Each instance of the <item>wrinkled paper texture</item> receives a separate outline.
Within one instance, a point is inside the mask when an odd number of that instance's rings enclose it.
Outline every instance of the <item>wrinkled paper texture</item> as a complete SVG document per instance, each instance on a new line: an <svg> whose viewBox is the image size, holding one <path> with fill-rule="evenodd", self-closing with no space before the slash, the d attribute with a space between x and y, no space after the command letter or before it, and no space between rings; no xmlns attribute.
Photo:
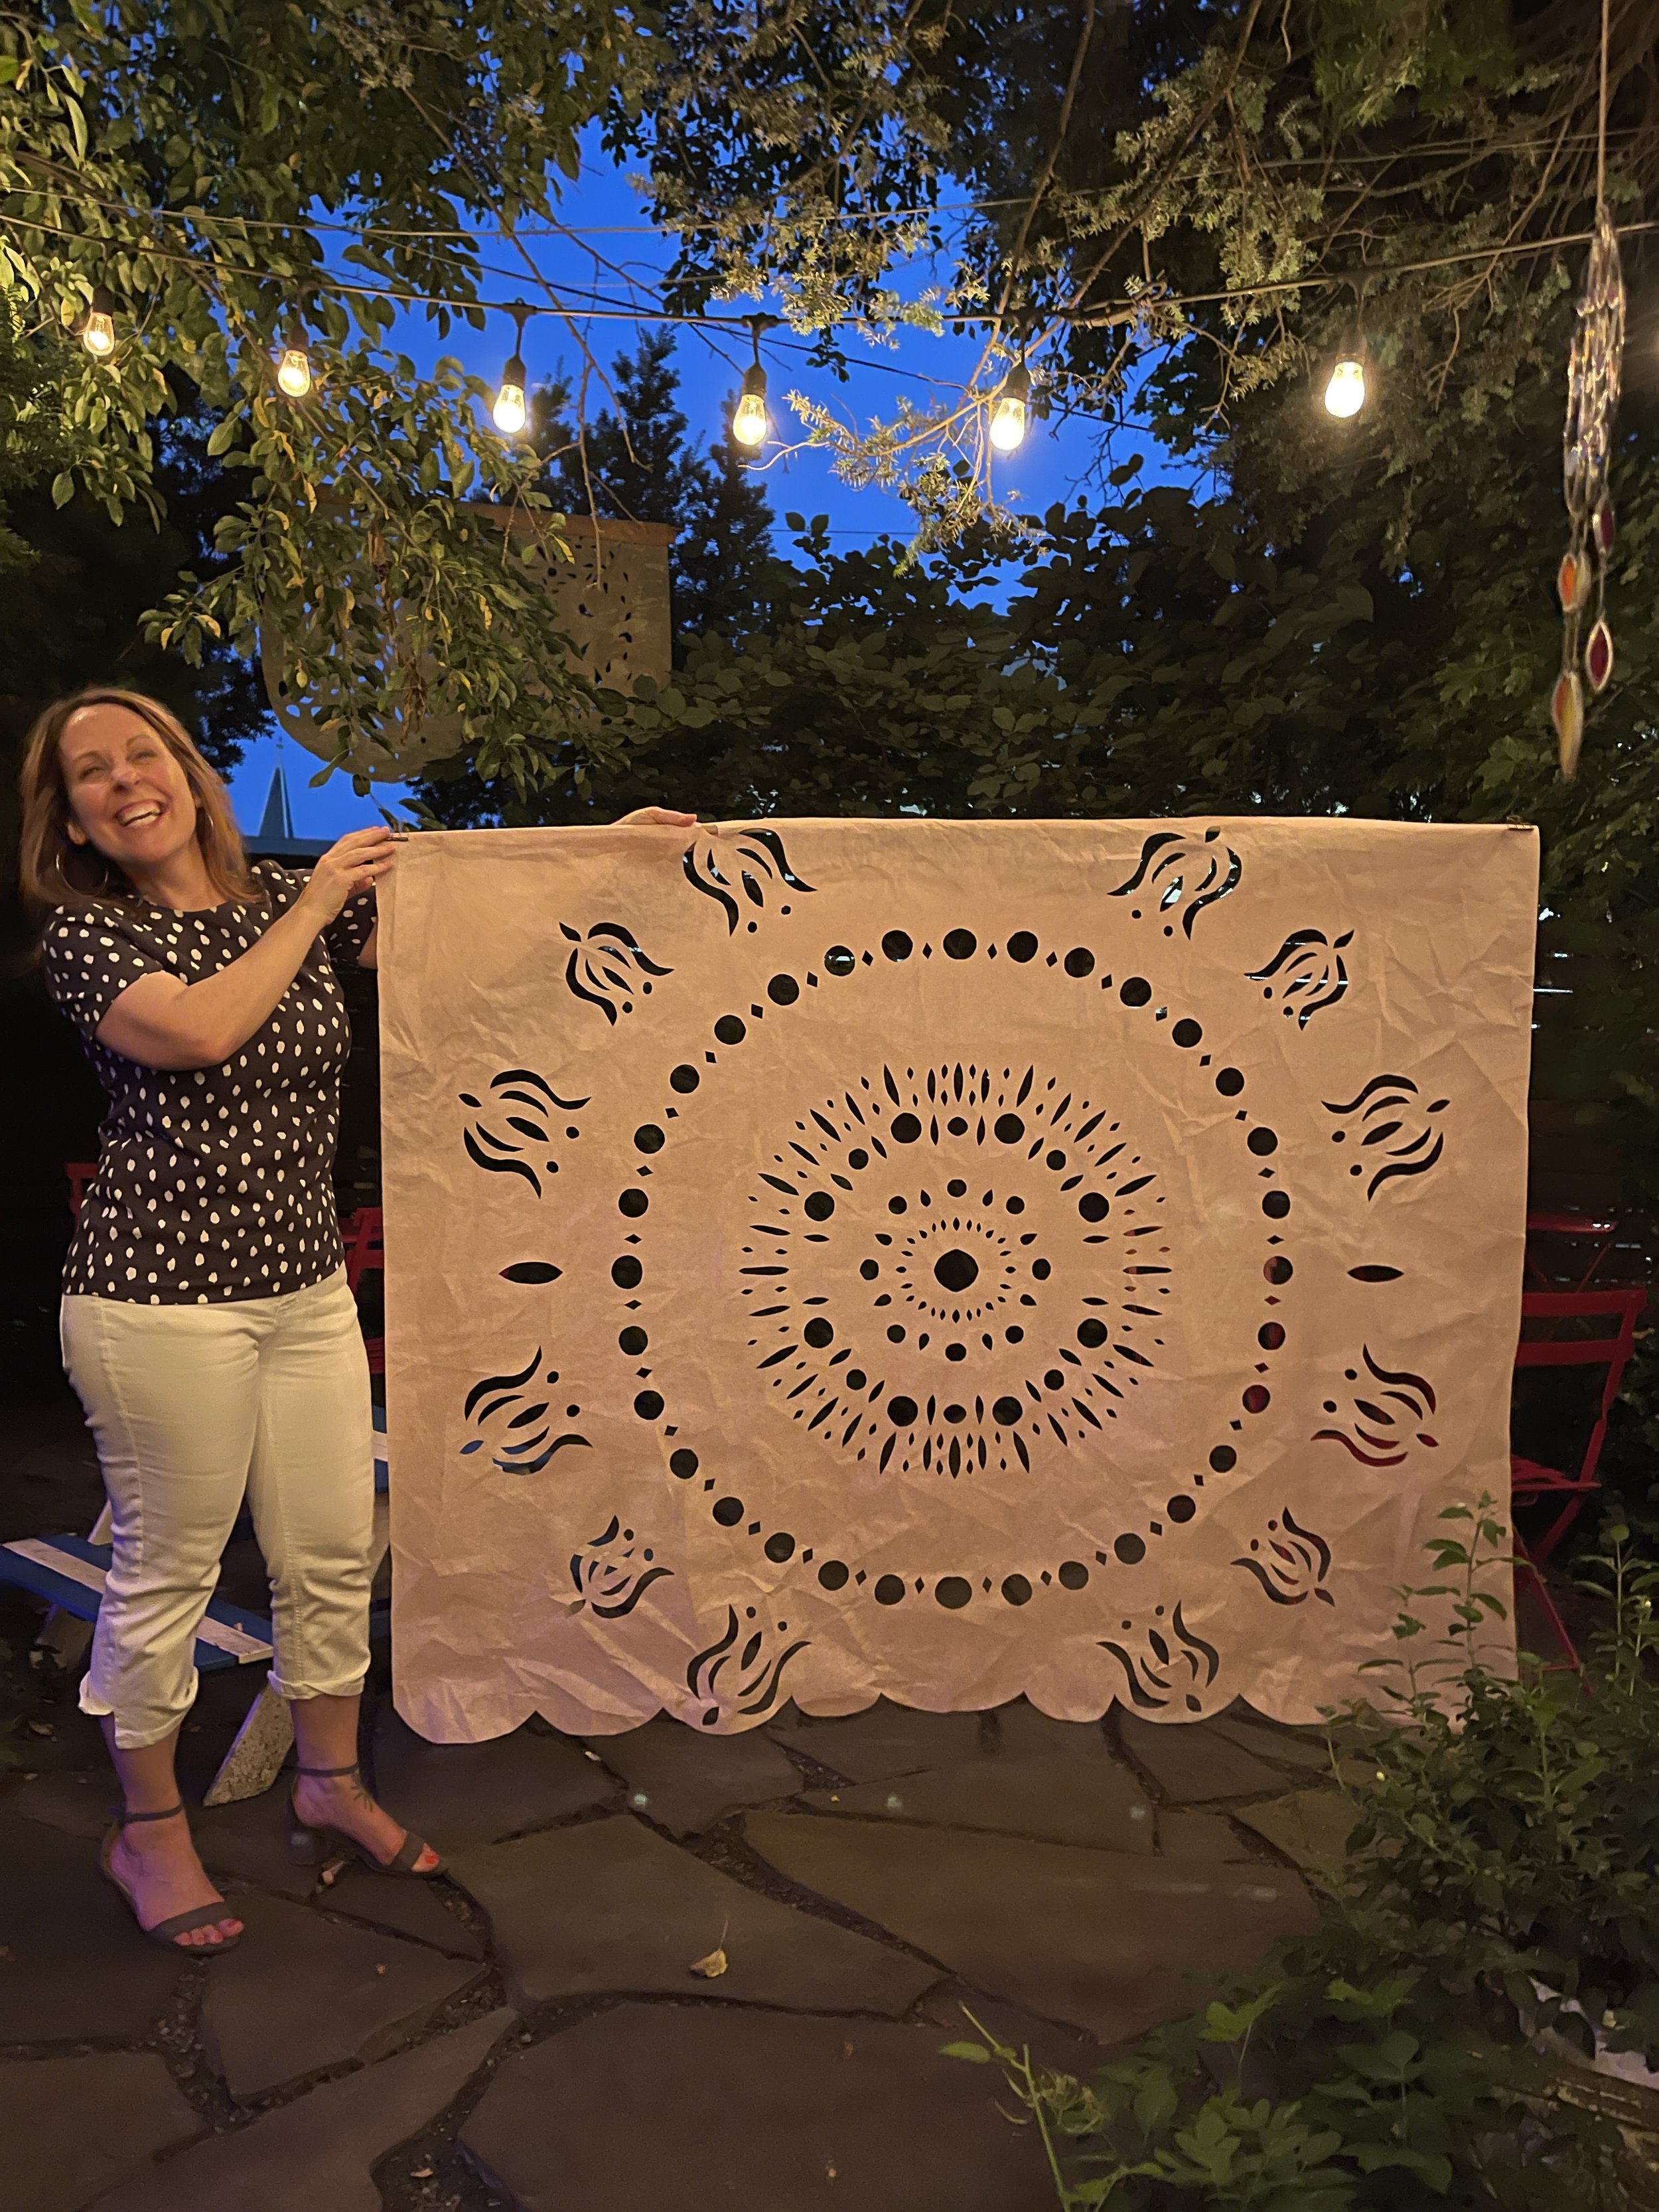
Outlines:
<svg viewBox="0 0 1659 2212"><path fill-rule="evenodd" d="M789 1700L816 1714L860 1710L880 1693L927 1710L989 1708L1023 1692L1055 1717L1092 1718L1115 1700L1158 1722L1194 1719L1242 1698L1289 1723L1364 1691L1443 1508L1507 1493L1510 1377L1518 1328L1537 836L1516 827L1200 817L1178 822L862 822L421 834L403 847L381 948L387 1327L398 1708L433 1740L491 1738L536 1711L570 1732L624 1730L662 1710L718 1733L757 1727Z"/></svg>

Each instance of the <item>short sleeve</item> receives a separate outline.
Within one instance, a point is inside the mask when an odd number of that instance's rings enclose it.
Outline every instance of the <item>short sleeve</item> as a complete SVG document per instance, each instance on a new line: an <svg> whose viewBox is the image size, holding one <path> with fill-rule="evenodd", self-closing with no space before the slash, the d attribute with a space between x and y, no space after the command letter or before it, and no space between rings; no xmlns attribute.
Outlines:
<svg viewBox="0 0 1659 2212"><path fill-rule="evenodd" d="M47 990L58 1006L88 1040L94 1039L100 1024L120 994L144 975L176 972L136 938L125 916L107 908L58 909L48 924L42 943L42 963Z"/></svg>
<svg viewBox="0 0 1659 2212"><path fill-rule="evenodd" d="M371 889L349 901L323 933L325 943L337 968L355 966L377 922L376 896Z"/></svg>

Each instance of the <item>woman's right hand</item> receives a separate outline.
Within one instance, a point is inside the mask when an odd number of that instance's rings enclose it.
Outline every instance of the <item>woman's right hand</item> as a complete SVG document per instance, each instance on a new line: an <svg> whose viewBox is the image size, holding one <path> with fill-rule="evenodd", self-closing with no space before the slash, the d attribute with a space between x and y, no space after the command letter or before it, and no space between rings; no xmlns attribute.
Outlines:
<svg viewBox="0 0 1659 2212"><path fill-rule="evenodd" d="M374 885L390 873L396 860L396 842L389 828L380 825L346 834L317 860L306 887L296 904L319 931L335 920L348 902Z"/></svg>

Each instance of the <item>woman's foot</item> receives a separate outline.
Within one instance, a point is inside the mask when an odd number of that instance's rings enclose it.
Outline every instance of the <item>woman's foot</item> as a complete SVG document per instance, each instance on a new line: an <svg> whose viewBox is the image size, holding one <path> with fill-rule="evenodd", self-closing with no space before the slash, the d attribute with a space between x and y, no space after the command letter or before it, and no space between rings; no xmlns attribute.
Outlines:
<svg viewBox="0 0 1659 2212"><path fill-rule="evenodd" d="M361 1844L380 1866L389 1868L404 1843L408 1832L382 1808L366 1790L360 1773L354 1770L342 1775L322 1777L301 1773L294 1784L294 1808L297 1819L308 1826L333 1828ZM439 1855L428 1846L423 1849L409 1871L423 1875L436 1871L441 1863Z"/></svg>
<svg viewBox="0 0 1659 2212"><path fill-rule="evenodd" d="M128 1899L141 1929L147 1932L177 1914L225 1902L201 1865L182 1809L177 1817L148 1820L122 1827L109 1846L107 1869ZM241 1934L244 1924L228 1906L222 1921L182 1932L172 1940L180 1950L216 1950Z"/></svg>

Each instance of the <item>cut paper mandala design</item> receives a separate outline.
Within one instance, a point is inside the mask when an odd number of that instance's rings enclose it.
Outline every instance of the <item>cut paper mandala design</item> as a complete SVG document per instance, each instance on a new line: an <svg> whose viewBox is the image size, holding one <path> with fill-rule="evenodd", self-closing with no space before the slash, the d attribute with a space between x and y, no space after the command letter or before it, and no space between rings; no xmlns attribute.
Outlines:
<svg viewBox="0 0 1659 2212"><path fill-rule="evenodd" d="M701 1729L744 1729L780 1708L848 1712L880 1695L939 1710L1028 1695L1047 1711L1084 1718L1115 1700L1159 1721L1196 1718L1243 1697L1289 1721L1358 1692L1440 1510L1504 1481L1503 1387L1515 1335L1536 843L1510 829L1255 822L1228 824L781 823L591 850L551 832L497 833L489 901L438 832L410 848L390 917L385 977L389 1384L399 1410L398 1645L399 1709L449 1738L496 1733L537 1707L559 1727L602 1733L666 1710ZM453 947L457 997L434 1012L432 947ZM446 1069L464 1042L465 1066L501 1071L459 1094ZM406 929L423 950L405 979L397 949ZM580 936L558 909L606 915ZM1252 970L1237 948L1278 946Z"/></svg>

